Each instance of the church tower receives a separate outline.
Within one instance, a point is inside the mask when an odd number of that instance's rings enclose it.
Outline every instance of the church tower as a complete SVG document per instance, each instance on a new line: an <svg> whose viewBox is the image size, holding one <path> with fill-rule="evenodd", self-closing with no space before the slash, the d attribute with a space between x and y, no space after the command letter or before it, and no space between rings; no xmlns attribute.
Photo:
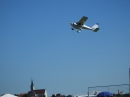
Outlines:
<svg viewBox="0 0 130 97"><path fill-rule="evenodd" d="M31 86L30 87L31 91L35 90L34 87L33 80L31 80Z"/></svg>

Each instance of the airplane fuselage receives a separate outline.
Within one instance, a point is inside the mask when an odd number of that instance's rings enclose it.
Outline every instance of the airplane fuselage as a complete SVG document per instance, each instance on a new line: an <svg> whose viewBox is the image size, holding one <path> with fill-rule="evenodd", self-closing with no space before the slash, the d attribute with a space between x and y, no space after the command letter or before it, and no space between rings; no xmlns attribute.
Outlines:
<svg viewBox="0 0 130 97"><path fill-rule="evenodd" d="M70 23L70 24L73 28L81 30L84 29L92 30L92 28L83 24L84 25L79 25L76 23Z"/></svg>

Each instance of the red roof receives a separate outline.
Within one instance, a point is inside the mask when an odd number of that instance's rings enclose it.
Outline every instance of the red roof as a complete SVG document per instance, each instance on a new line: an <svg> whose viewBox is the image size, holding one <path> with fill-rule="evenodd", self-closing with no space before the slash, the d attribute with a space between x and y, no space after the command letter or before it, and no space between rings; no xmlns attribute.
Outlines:
<svg viewBox="0 0 130 97"><path fill-rule="evenodd" d="M37 90L33 90L34 93L35 91L35 94L45 94L45 89L39 89ZM31 91L29 91L29 95L31 92Z"/></svg>

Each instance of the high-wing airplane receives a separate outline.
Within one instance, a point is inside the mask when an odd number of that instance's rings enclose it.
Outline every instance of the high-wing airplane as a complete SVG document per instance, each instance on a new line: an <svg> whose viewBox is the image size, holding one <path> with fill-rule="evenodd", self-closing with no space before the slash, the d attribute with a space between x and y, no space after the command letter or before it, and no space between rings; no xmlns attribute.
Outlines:
<svg viewBox="0 0 130 97"><path fill-rule="evenodd" d="M95 32L97 32L99 30L98 25L100 24L96 23L94 26L90 27L85 25L84 23L87 21L88 17L84 16L80 19L80 21L75 23L71 22L70 21L70 25L73 27L70 29L75 30L73 29L78 29L77 32L79 33L82 29L86 29L91 30Z"/></svg>

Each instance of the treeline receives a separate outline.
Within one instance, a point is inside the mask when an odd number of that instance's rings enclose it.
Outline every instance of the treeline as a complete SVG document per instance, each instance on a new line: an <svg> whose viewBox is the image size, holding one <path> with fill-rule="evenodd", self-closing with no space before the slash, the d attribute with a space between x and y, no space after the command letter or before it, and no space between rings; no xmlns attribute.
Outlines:
<svg viewBox="0 0 130 97"><path fill-rule="evenodd" d="M112 97L130 97L130 94L116 94Z"/></svg>
<svg viewBox="0 0 130 97"><path fill-rule="evenodd" d="M72 95L68 95L56 94L57 95L53 94L52 95L51 97L74 97Z"/></svg>

